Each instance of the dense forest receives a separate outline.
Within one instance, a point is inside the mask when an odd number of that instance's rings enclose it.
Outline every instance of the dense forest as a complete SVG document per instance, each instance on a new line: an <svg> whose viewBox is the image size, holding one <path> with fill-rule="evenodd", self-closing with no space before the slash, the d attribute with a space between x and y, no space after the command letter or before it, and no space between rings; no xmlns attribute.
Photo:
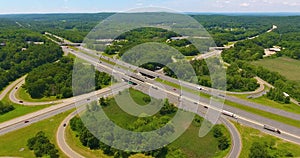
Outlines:
<svg viewBox="0 0 300 158"><path fill-rule="evenodd" d="M2 20L0 19L3 29L1 27L0 40L1 45L0 48L0 91L11 82L29 72L34 68L47 63L51 63L57 60L62 57L63 53L60 47L52 42L48 41L40 34L27 29L18 29L13 25L10 21Z"/></svg>
<svg viewBox="0 0 300 158"><path fill-rule="evenodd" d="M36 68L31 71L26 78L26 81L24 87L31 96L33 98L40 98L45 97L56 96L56 98L68 98L73 96L72 85L72 75L74 62L72 58L68 57L62 57L58 62L46 64ZM96 71L95 76L95 89L98 90L110 84L112 78L108 74L101 72ZM83 80L82 83L87 82ZM84 65L81 66L84 67Z"/></svg>

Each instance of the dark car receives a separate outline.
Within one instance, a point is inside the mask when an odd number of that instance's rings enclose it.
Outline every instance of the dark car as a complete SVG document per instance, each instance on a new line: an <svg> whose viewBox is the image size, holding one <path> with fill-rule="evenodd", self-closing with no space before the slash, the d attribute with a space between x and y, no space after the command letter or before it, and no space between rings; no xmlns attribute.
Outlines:
<svg viewBox="0 0 300 158"><path fill-rule="evenodd" d="M64 122L63 127L66 127L66 123L65 124Z"/></svg>
<svg viewBox="0 0 300 158"><path fill-rule="evenodd" d="M23 103L23 101L19 101L19 103Z"/></svg>
<svg viewBox="0 0 300 158"><path fill-rule="evenodd" d="M23 122L25 123L29 123L29 121L27 120L25 121Z"/></svg>

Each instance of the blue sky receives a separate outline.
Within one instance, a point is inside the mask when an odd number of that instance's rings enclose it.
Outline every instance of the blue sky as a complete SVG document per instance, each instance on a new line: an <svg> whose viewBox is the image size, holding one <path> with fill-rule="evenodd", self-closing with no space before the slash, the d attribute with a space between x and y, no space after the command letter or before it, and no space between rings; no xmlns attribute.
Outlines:
<svg viewBox="0 0 300 158"><path fill-rule="evenodd" d="M173 10L185 12L300 12L300 0L1 0L0 7L0 14L21 13L62 13L69 12L67 13L80 12L95 12L126 11L134 8L154 6L159 7L169 8Z"/></svg>

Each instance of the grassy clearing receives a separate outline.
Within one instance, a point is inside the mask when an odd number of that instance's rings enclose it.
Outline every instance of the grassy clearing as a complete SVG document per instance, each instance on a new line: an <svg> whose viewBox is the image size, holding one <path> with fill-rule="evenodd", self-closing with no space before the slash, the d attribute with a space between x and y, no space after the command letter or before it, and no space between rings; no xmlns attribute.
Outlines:
<svg viewBox="0 0 300 158"><path fill-rule="evenodd" d="M150 98L149 96L139 91L133 89L129 89L129 93L132 99L139 105L145 105L149 104L147 103L142 99L145 98Z"/></svg>
<svg viewBox="0 0 300 158"><path fill-rule="evenodd" d="M278 72L279 73L284 76L289 80L296 81L300 82L300 61L286 57L278 57L280 58L271 59L269 58L253 62L251 63L253 64L262 66L272 71Z"/></svg>
<svg viewBox="0 0 300 158"><path fill-rule="evenodd" d="M177 140L170 144L170 148L171 147L178 149L178 148L182 150L189 158L210 157L217 157L222 158L226 156L230 149L230 146L227 150L221 151L218 148L218 144L217 140L213 137L213 132L209 132L206 136L202 138L198 137L199 131L199 127L194 127L196 126L191 125L184 134L177 139ZM224 134L230 138L230 134L223 125L222 129Z"/></svg>
<svg viewBox="0 0 300 158"><path fill-rule="evenodd" d="M37 132L42 131L44 131L51 142L51 143L55 144L56 148L58 149L56 141L56 134L58 127L64 119L66 117L72 112L68 111L45 120L33 124L29 126L7 134L0 136L0 156L5 156L26 157L35 157L33 152L28 149L27 146L27 140L35 136ZM59 154L61 158L66 158L68 157L63 154L59 149ZM20 151L23 147L24 151Z"/></svg>
<svg viewBox="0 0 300 158"><path fill-rule="evenodd" d="M234 96L247 101L256 103L267 106L283 110L289 112L293 113L300 114L300 106L297 105L293 103L287 104L282 104L275 101L269 99L265 96L259 97L260 98L250 99L246 97L249 95L234 95Z"/></svg>
<svg viewBox="0 0 300 158"><path fill-rule="evenodd" d="M290 125L296 127L300 128L300 121L295 120L285 117L271 113L265 111L250 107L242 105L229 101L225 101L225 104L242 110L258 115L263 117L267 118Z"/></svg>
<svg viewBox="0 0 300 158"><path fill-rule="evenodd" d="M240 158L248 158L249 152L250 154L250 149L253 142L258 142L265 141L269 142L271 141L275 141L277 149L281 150L285 150L289 151L294 154L295 157L299 157L300 155L300 146L283 140L278 138L264 133L258 130L244 126L240 124L233 122L237 128L240 134L241 134L242 140L243 145L241 153Z"/></svg>
<svg viewBox="0 0 300 158"><path fill-rule="evenodd" d="M42 102L53 101L58 100L55 96L49 97L44 97L40 99L33 99L30 95L23 87L19 87L19 88L16 92L16 97L21 100L29 102Z"/></svg>

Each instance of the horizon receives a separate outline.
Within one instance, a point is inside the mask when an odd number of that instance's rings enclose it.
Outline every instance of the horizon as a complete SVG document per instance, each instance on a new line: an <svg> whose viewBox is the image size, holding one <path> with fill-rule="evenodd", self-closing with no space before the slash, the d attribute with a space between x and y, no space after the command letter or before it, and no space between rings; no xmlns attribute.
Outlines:
<svg viewBox="0 0 300 158"><path fill-rule="evenodd" d="M214 13L247 13L251 12L256 13L263 13L267 12L274 13L288 12L290 13L299 12L300 2L297 0L287 0L283 1L277 0L264 0L260 1L256 0L223 0L225 1L217 0L188 0L184 1L174 0L154 0L150 1L146 0L129 0L125 2L121 0L105 1L91 0L87 1L79 0L45 0L41 1L35 0L28 0L24 1L18 0L13 0L9 1L2 1L0 8L0 14L38 14L61 13L84 13L123 12L136 8L145 8L149 7L168 8L175 11L179 12Z"/></svg>
<svg viewBox="0 0 300 158"><path fill-rule="evenodd" d="M250 12L177 12L179 13L193 15L274 15L291 16L296 16L300 15L300 11L298 12L254 12L248 11ZM118 12L108 11L105 11L101 12L41 12L23 13L0 13L0 16L7 15L47 15L64 14L94 14L115 13L128 13L126 12Z"/></svg>

